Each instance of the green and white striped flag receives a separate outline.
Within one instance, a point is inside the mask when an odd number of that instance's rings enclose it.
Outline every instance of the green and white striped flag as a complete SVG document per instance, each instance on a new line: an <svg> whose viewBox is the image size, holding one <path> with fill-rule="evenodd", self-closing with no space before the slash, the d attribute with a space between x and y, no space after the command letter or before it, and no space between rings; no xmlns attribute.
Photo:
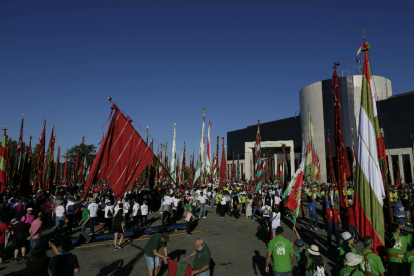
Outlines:
<svg viewBox="0 0 414 276"><path fill-rule="evenodd" d="M364 72L361 93L361 102L359 120L358 136L356 146L356 171L355 184L354 209L356 224L361 236L369 235L373 238L374 244L374 252L377 252L377 247L384 247L384 233L385 229L384 225L383 202L383 198L385 195L382 176L380 167L377 142L377 138L379 133L379 129L376 106L375 94L373 90L369 61L368 51L370 47L365 40L360 50L365 52L364 65Z"/></svg>

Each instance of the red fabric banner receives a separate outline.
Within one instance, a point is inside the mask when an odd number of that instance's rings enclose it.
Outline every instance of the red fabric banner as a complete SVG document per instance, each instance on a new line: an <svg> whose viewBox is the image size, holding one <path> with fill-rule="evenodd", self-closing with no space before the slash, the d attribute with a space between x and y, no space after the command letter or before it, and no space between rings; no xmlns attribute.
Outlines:
<svg viewBox="0 0 414 276"><path fill-rule="evenodd" d="M114 112L110 125L96 157L93 164L85 186L85 191L88 191L92 183L102 180L106 180L109 185L114 192L116 201L120 199L123 195L139 176L154 156L153 152L134 128L131 123L118 108L115 104L113 104L111 114Z"/></svg>

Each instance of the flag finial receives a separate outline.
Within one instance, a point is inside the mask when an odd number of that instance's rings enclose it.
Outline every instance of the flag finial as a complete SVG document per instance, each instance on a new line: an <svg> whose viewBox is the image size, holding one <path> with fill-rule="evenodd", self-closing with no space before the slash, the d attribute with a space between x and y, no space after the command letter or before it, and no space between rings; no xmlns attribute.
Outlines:
<svg viewBox="0 0 414 276"><path fill-rule="evenodd" d="M365 35L368 30L363 29L361 33L362 33L364 37L364 42L366 40L366 36Z"/></svg>

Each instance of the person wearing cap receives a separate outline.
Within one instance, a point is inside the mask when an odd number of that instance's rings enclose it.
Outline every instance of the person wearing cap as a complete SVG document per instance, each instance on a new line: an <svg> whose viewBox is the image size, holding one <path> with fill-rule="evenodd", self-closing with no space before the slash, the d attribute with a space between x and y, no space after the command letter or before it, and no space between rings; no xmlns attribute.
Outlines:
<svg viewBox="0 0 414 276"><path fill-rule="evenodd" d="M21 221L23 221L26 225L26 227L27 231L30 227L33 221L34 221L33 208L29 207L27 210L27 214L26 214L21 217Z"/></svg>
<svg viewBox="0 0 414 276"><path fill-rule="evenodd" d="M375 275L384 276L385 270L385 269L382 262L380 257L377 254L373 253L372 249L374 248L374 244L373 240L371 236L365 236L362 240L363 246L364 244L364 249L358 252L358 254L362 257L362 261L360 264L360 270L365 273L365 272L372 276ZM414 261L414 258L411 259Z"/></svg>
<svg viewBox="0 0 414 276"><path fill-rule="evenodd" d="M155 234L150 238L145 246L144 251L144 255L146 259L149 272L149 276L154 276L158 275L158 271L160 264L159 260L162 259L166 265L168 261L168 251L167 244L169 241L169 237L168 233L164 232L163 234L159 233ZM164 256L157 251L163 246L164 248Z"/></svg>
<svg viewBox="0 0 414 276"><path fill-rule="evenodd" d="M306 270L305 265L307 264L306 247L303 241L300 237L299 233L298 233L296 228L294 224L293 228L293 232L294 231L298 238L298 239L295 240L295 244L298 248L299 249L295 251L296 260L298 265L299 275L302 276L306 276Z"/></svg>
<svg viewBox="0 0 414 276"><path fill-rule="evenodd" d="M360 263L362 262L362 258L360 255L349 252L345 255L345 259L344 263L345 267L340 270L340 276L364 276L364 273L360 271L359 270ZM388 274L391 275L395 275L393 274Z"/></svg>
<svg viewBox="0 0 414 276"><path fill-rule="evenodd" d="M24 235L25 231L25 224L23 221L19 221L15 218L13 218L10 223L10 229L12 236L11 238L12 242L11 246L14 251L14 261L16 262L19 251L21 250L22 256L23 258L27 258L26 253L26 248L24 244L25 241L24 241L27 236Z"/></svg>
<svg viewBox="0 0 414 276"><path fill-rule="evenodd" d="M292 267L292 263L294 259L295 255L291 242L283 237L284 231L283 227L279 226L276 230L276 237L269 242L268 251L266 258L266 266L265 270L268 274L270 270L269 267L270 260L273 254L273 268L275 275L292 276L293 274Z"/></svg>
<svg viewBox="0 0 414 276"><path fill-rule="evenodd" d="M307 262L305 266L306 269L310 271L308 275L314 275L314 272L318 272L318 275L325 275L325 272L326 268L325 263L323 259L320 255L319 248L317 245L311 245L309 249L308 250L309 255L307 257Z"/></svg>
<svg viewBox="0 0 414 276"><path fill-rule="evenodd" d="M339 267L342 267L343 261L347 253L351 252L355 254L358 252L353 248L353 246L354 236L348 232L344 232L341 234L342 240L343 238L343 243L340 248L339 259Z"/></svg>
<svg viewBox="0 0 414 276"><path fill-rule="evenodd" d="M210 270L209 270L211 258L211 253L209 248L204 242L201 238L197 238L194 243L196 250L186 257L183 258L183 261L187 261L190 257L196 256L195 257L193 265L193 270L191 275L204 276L209 276L210 274Z"/></svg>
<svg viewBox="0 0 414 276"><path fill-rule="evenodd" d="M388 264L388 275L402 275L404 274L402 265L403 255L406 251L407 247L407 243L411 244L413 239L411 234L404 237L400 235L400 228L398 224L391 225L391 230L393 234L395 242L394 246L388 249L388 256L387 260Z"/></svg>

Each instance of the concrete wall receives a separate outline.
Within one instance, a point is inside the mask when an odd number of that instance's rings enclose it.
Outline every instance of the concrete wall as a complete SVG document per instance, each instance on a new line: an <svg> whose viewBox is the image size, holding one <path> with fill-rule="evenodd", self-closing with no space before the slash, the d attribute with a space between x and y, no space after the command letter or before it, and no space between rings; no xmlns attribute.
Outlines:
<svg viewBox="0 0 414 276"><path fill-rule="evenodd" d="M320 172L322 181L327 182L327 165L328 150L326 138L329 130L331 135L332 152L335 157L334 142L334 136L333 91L332 81L328 79L311 84L301 89L299 93L300 99L300 108L301 130L305 138L305 145L308 141L309 122L308 109L310 112L313 126L316 145L320 163ZM362 75L355 75L338 78L338 84L340 89L344 137L346 146L351 148L351 136L350 125L356 122L357 126L354 129L354 140L356 137L360 108L361 91L362 81ZM377 100L381 100L389 98L392 94L391 80L380 76L373 76L373 87Z"/></svg>
<svg viewBox="0 0 414 276"><path fill-rule="evenodd" d="M323 100L322 99L322 82L320 81L304 87L299 93L300 95L300 110L301 128L304 135L305 143L305 148L308 142L309 125L309 121L308 110L310 111L314 133L318 156L320 157L320 174L322 182L327 182L327 176L326 163L323 157L326 156L326 152L325 141Z"/></svg>

